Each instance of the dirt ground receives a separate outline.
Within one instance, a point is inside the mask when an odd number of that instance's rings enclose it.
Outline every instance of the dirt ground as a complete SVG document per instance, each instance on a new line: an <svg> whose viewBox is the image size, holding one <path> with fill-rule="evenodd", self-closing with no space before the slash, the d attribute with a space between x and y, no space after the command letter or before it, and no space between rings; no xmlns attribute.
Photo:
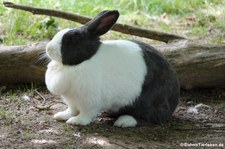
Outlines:
<svg viewBox="0 0 225 149"><path fill-rule="evenodd" d="M182 91L181 96L181 101L170 121L164 125L134 128L122 128L112 127L113 120L103 115L101 115L92 123L88 126L71 126L63 122L58 122L53 119L53 114L66 108L66 105L59 99L61 98L52 95L43 87L18 87L10 90L5 87L0 87L0 148L3 149L19 148L23 149L28 148L34 148L63 149L67 148L84 149L97 149L101 148L112 149L140 149L163 148L225 148L225 90L219 89L209 89L189 91Z"/></svg>

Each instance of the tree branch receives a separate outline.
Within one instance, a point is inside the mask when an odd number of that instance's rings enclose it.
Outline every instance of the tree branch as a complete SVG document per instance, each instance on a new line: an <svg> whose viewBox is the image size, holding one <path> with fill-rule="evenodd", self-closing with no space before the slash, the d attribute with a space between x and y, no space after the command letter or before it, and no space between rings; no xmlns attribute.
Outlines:
<svg viewBox="0 0 225 149"><path fill-rule="evenodd" d="M140 28L124 24L117 23L113 26L112 30L126 34L138 36L160 41L168 43L169 42L175 40L179 40L184 39L186 38L175 35L161 32L150 30ZM41 8L28 6L25 5L15 4L11 2L3 2L4 6L7 7L18 9L31 12L31 13L41 15L45 15L57 17L69 20L83 24L84 24L92 19L92 18L75 14L62 11L58 10Z"/></svg>

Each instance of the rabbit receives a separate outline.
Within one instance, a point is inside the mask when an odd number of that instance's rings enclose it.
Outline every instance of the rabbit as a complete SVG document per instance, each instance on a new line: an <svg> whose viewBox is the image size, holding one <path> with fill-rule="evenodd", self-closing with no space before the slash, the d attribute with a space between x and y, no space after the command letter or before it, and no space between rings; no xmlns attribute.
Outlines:
<svg viewBox="0 0 225 149"><path fill-rule="evenodd" d="M117 127L130 127L143 126L151 124L161 124L167 122L173 113L179 101L180 91L180 85L175 71L164 57L155 49L151 46L140 41L124 40L109 40L101 41L99 37L109 31L116 22L120 13L116 10L105 10L100 13L90 21L81 27L64 29L58 32L46 46L46 54L51 60L47 66L45 77L47 89L53 94L60 95L68 107L65 111L59 112L54 115L55 120L64 121L72 125L88 125L97 117L100 112L105 111L111 113L111 115L117 118L113 125Z"/></svg>

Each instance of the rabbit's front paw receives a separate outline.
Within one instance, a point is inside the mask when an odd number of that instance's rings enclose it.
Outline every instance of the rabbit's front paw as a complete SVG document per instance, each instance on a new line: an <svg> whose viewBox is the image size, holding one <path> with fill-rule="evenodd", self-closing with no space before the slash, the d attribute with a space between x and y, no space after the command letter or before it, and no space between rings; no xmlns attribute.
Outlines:
<svg viewBox="0 0 225 149"><path fill-rule="evenodd" d="M54 115L54 119L61 121L65 121L69 119L69 118L73 116L69 113L65 111L61 111L63 112L59 112Z"/></svg>
<svg viewBox="0 0 225 149"><path fill-rule="evenodd" d="M54 118L57 120L61 121L65 121L71 118L72 117L77 115L78 113L79 112L73 113L72 113L70 109L66 109L65 111L59 112L54 115Z"/></svg>
<svg viewBox="0 0 225 149"><path fill-rule="evenodd" d="M91 124L92 118L84 117L77 115L79 116L72 117L65 122L72 125L84 125L84 126L89 124L90 122Z"/></svg>

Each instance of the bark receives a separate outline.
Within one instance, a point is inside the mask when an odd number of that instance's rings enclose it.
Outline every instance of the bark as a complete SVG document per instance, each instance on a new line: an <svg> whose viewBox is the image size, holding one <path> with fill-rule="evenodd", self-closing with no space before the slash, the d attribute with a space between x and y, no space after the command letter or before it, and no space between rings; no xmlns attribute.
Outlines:
<svg viewBox="0 0 225 149"><path fill-rule="evenodd" d="M46 43L39 43L37 44L30 45L16 46L0 46L0 84L12 84L29 83L34 82L32 83L43 84L44 82L44 75L46 68L46 63L45 63L41 60L39 60L39 57L44 50L45 48Z"/></svg>
<svg viewBox="0 0 225 149"><path fill-rule="evenodd" d="M170 62L175 69L178 75L182 89L205 88L225 88L225 45L200 44L188 41L182 41L178 42L164 45L154 46L161 51L164 55Z"/></svg>
<svg viewBox="0 0 225 149"><path fill-rule="evenodd" d="M127 34L132 35L138 36L165 42L167 43L175 40L186 39L183 37L179 37L181 36L166 33L140 28L137 27L124 24L117 23L113 26L112 30ZM34 14L45 15L57 17L69 20L83 24L84 24L92 19L92 18L84 16L66 12L58 10L53 9L49 9L34 7L23 5L15 4L11 2L3 2L5 7L14 8L14 9L18 9L30 12Z"/></svg>
<svg viewBox="0 0 225 149"><path fill-rule="evenodd" d="M210 45L206 44L204 45L193 43L189 41L181 41L177 42L163 45L153 46L155 47L164 54L164 55L170 62L175 69L178 75L181 85L182 89L205 88L225 88L225 45ZM44 84L44 76L48 59L45 58L40 60L40 54L44 52L46 43L42 42L37 44L21 46L0 46L0 71L1 69L0 78L0 84L6 84L29 83L34 82L32 83Z"/></svg>

